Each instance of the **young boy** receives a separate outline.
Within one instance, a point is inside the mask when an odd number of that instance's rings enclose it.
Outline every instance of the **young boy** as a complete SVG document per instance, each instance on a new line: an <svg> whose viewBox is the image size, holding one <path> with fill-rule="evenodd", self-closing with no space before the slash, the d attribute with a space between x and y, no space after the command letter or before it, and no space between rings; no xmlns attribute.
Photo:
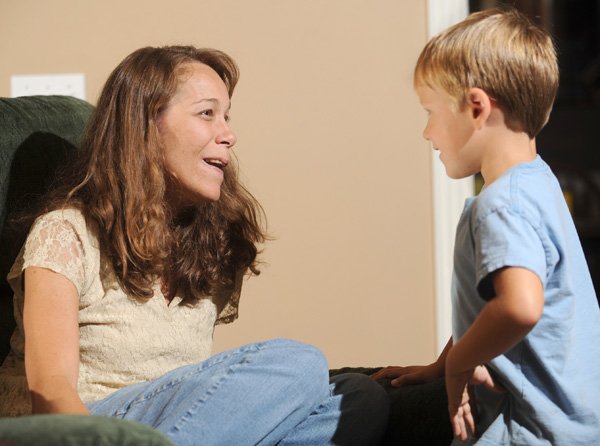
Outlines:
<svg viewBox="0 0 600 446"><path fill-rule="evenodd" d="M389 368L378 376L397 376L396 383L426 381L445 374L450 416L456 444L513 445L580 445L600 444L600 312L580 242L556 178L536 152L534 139L548 119L558 86L558 71L555 51L550 36L516 11L492 11L476 13L432 39L423 50L415 68L415 89L429 116L424 136L439 153L449 178L462 178L481 172L485 185L478 197L467 200L457 229L452 296L453 310L453 336L437 362L425 367Z"/></svg>

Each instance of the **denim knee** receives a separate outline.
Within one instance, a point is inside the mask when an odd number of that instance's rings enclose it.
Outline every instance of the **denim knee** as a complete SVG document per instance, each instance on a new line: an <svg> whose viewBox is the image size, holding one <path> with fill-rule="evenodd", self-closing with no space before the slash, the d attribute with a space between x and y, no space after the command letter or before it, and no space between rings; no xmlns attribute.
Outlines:
<svg viewBox="0 0 600 446"><path fill-rule="evenodd" d="M314 346L297 341L285 339L275 339L261 344L262 356L262 363L268 372L286 378L289 383L291 394L297 393L305 397L309 397L314 400L312 404L317 405L329 395L329 372L327 360L322 352Z"/></svg>

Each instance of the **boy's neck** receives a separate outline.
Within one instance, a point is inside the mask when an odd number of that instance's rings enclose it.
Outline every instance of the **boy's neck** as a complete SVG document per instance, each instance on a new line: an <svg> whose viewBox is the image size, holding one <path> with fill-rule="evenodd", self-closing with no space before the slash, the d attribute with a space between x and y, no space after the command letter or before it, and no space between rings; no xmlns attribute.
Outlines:
<svg viewBox="0 0 600 446"><path fill-rule="evenodd" d="M511 168L517 165L525 162L529 162L535 159L537 155L535 140L530 138L525 132L516 132L502 126L491 131L487 139L484 154L481 165L481 174L484 180L485 186L488 186Z"/></svg>

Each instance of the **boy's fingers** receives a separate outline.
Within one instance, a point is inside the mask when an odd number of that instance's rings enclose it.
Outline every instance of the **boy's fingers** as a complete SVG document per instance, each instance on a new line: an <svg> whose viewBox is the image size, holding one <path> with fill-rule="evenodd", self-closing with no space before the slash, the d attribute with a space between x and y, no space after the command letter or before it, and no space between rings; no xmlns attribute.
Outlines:
<svg viewBox="0 0 600 446"><path fill-rule="evenodd" d="M375 380L377 380L381 379L385 377L385 374L384 369L382 369L370 375L371 378Z"/></svg>
<svg viewBox="0 0 600 446"><path fill-rule="evenodd" d="M491 390L495 392L500 394L502 393L506 393L506 389L500 384L492 378L490 376L490 379L487 386L486 387Z"/></svg>
<svg viewBox="0 0 600 446"><path fill-rule="evenodd" d="M457 437L460 435L460 429L458 421L458 417L457 413L454 413L450 412L450 419L454 436Z"/></svg>
<svg viewBox="0 0 600 446"><path fill-rule="evenodd" d="M402 385L407 383L407 380L410 375L405 375L394 379L390 382L391 385L395 387L398 387Z"/></svg>
<svg viewBox="0 0 600 446"><path fill-rule="evenodd" d="M487 388L497 393L505 393L506 389L493 378L488 369L484 366L478 366L475 371L475 372L471 381L474 384L483 384Z"/></svg>
<svg viewBox="0 0 600 446"><path fill-rule="evenodd" d="M396 378L391 381L391 385L395 387L398 387L402 385L420 383L424 381L421 376L422 375L415 373L411 373L413 374L408 374L400 376Z"/></svg>
<svg viewBox="0 0 600 446"><path fill-rule="evenodd" d="M469 429L469 430L473 435L475 430L475 425L473 415L471 411L470 403L466 402L462 407L463 411L463 417L465 424ZM465 432L467 432L466 429L465 427Z"/></svg>
<svg viewBox="0 0 600 446"><path fill-rule="evenodd" d="M402 371L403 367L398 367L388 366L370 375L372 379L377 380L389 378L394 378L399 375Z"/></svg>
<svg viewBox="0 0 600 446"><path fill-rule="evenodd" d="M470 406L469 400L468 387L465 387L464 391L459 395L457 399L460 398L455 404L449 394L449 411L455 437L459 438L464 441L468 438L469 432L474 433L474 421Z"/></svg>
<svg viewBox="0 0 600 446"><path fill-rule="evenodd" d="M467 416L465 417L471 434L475 434L475 426L474 419L472 413L469 412Z"/></svg>
<svg viewBox="0 0 600 446"><path fill-rule="evenodd" d="M453 424L454 435L462 440L466 440L467 438L465 422L460 409L452 418Z"/></svg>
<svg viewBox="0 0 600 446"><path fill-rule="evenodd" d="M461 433L460 430L460 428L458 424L458 420L456 418L452 418L451 422L452 420L453 433L455 437L459 437Z"/></svg>

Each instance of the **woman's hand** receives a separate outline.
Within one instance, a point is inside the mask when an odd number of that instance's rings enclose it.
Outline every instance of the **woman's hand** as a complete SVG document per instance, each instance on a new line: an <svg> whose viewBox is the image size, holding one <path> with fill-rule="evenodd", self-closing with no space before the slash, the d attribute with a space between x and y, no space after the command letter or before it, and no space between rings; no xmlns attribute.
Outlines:
<svg viewBox="0 0 600 446"><path fill-rule="evenodd" d="M372 375L371 376L374 380L387 379L391 379L391 385L396 387L407 384L418 384L430 382L442 377L444 373L443 367L441 367L437 362L424 366L391 366L385 367Z"/></svg>

